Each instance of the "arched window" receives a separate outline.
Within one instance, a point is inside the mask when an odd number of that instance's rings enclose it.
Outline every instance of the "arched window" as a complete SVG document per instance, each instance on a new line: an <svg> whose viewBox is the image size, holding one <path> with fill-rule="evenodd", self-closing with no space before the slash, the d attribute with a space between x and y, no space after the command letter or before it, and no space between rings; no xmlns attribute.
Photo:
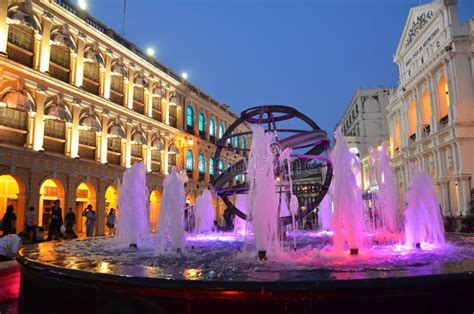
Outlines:
<svg viewBox="0 0 474 314"><path fill-rule="evenodd" d="M448 112L450 104L448 86L448 84L445 76L443 75L440 79L438 85L438 95L439 101L438 120L446 120L447 122L448 116Z"/></svg>
<svg viewBox="0 0 474 314"><path fill-rule="evenodd" d="M231 167L231 163L228 163L227 165L227 169L229 169Z"/></svg>
<svg viewBox="0 0 474 314"><path fill-rule="evenodd" d="M227 144L230 146L232 146L232 136L231 138L232 134L230 134L227 140Z"/></svg>
<svg viewBox="0 0 474 314"><path fill-rule="evenodd" d="M211 136L215 137L216 131L215 127L216 128L214 119L211 118L209 122L209 132L210 136Z"/></svg>
<svg viewBox="0 0 474 314"><path fill-rule="evenodd" d="M204 173L205 171L205 159L203 154L199 154L198 159L198 167L199 173Z"/></svg>
<svg viewBox="0 0 474 314"><path fill-rule="evenodd" d="M188 128L192 128L194 125L194 111L192 107L190 106L188 106L186 110L186 126L187 124Z"/></svg>
<svg viewBox="0 0 474 314"><path fill-rule="evenodd" d="M240 138L241 137L237 136L235 138L235 147L238 148L240 147Z"/></svg>
<svg viewBox="0 0 474 314"><path fill-rule="evenodd" d="M244 137L242 137L242 148L245 149L246 149L246 138Z"/></svg>
<svg viewBox="0 0 474 314"><path fill-rule="evenodd" d="M214 171L215 161L213 157L211 157L209 161L209 171L210 175L214 175L215 174Z"/></svg>
<svg viewBox="0 0 474 314"><path fill-rule="evenodd" d="M223 124L219 124L219 131L218 129L219 133L219 139L222 138L225 132L225 129Z"/></svg>
<svg viewBox="0 0 474 314"><path fill-rule="evenodd" d="M188 150L186 154L186 168L187 170L192 171L193 169L193 154L191 150Z"/></svg>
<svg viewBox="0 0 474 314"><path fill-rule="evenodd" d="M426 126L430 124L431 112L431 104L429 92L426 88L423 92L422 97L422 111L421 115L422 121L422 126Z"/></svg>
<svg viewBox="0 0 474 314"><path fill-rule="evenodd" d="M218 163L218 169L219 171L223 171L224 169L224 162L221 160L219 160Z"/></svg>
<svg viewBox="0 0 474 314"><path fill-rule="evenodd" d="M201 112L199 115L198 122L199 132L203 132L204 134L205 130L205 118L203 113Z"/></svg>
<svg viewBox="0 0 474 314"><path fill-rule="evenodd" d="M415 101L413 100L411 100L409 104L408 111L408 135L409 137L413 137L415 135L416 131L417 117L416 112L416 108Z"/></svg>

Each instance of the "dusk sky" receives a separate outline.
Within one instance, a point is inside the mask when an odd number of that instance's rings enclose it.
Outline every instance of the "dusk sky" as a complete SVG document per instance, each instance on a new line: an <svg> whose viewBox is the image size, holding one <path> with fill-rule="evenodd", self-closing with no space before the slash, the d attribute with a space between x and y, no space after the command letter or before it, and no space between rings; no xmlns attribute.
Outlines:
<svg viewBox="0 0 474 314"><path fill-rule="evenodd" d="M239 0L132 0L128 0L126 14L125 37L141 48L154 47L157 60L173 69L176 73L187 72L192 83L222 103L229 105L235 113L249 107L265 104L280 104L293 106L309 115L326 131L331 132L339 119L357 87L396 86L398 79L398 70L392 60L410 8L419 5L419 0ZM122 24L123 0L88 0L88 12L120 33ZM463 21L474 15L474 0L459 0L459 15Z"/></svg>

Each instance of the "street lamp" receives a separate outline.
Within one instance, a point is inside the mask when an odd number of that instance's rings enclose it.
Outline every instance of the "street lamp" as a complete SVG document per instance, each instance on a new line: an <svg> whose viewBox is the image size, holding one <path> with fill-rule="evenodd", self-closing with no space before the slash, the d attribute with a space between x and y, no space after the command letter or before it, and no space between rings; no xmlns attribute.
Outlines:
<svg viewBox="0 0 474 314"><path fill-rule="evenodd" d="M86 0L78 0L78 4L79 6L82 10L86 10L87 8L87 4Z"/></svg>
<svg viewBox="0 0 474 314"><path fill-rule="evenodd" d="M147 48L146 52L148 55L153 57L155 53L155 50L153 48L149 47L150 48Z"/></svg>
<svg viewBox="0 0 474 314"><path fill-rule="evenodd" d="M184 71L181 75L182 78L186 80L188 79L188 74L185 72Z"/></svg>

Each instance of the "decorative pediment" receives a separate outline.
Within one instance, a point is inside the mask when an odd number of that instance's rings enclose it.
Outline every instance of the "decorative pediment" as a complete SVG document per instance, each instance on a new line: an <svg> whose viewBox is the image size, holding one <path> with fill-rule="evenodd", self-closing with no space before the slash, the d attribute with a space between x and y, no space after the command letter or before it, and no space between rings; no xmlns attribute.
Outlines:
<svg viewBox="0 0 474 314"><path fill-rule="evenodd" d="M403 30L402 35L397 48L395 55L398 56L404 51L410 48L424 30L428 28L436 18L436 14L443 5L439 3L429 3L423 5L412 8L410 11Z"/></svg>

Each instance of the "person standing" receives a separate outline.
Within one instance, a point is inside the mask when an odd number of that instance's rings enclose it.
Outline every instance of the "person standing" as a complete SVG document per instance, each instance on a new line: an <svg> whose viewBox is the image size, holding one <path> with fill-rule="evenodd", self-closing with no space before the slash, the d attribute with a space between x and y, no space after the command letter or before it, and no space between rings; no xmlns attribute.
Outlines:
<svg viewBox="0 0 474 314"><path fill-rule="evenodd" d="M111 208L107 216L106 221L106 225L109 229L109 235L115 235L115 221L116 223L115 209L113 208Z"/></svg>
<svg viewBox="0 0 474 314"><path fill-rule="evenodd" d="M87 237L89 237L93 236L94 228L95 230L96 218L96 214L91 204L90 203L84 211L83 210L82 216L86 217L86 224L85 222L86 229L86 233Z"/></svg>
<svg viewBox="0 0 474 314"><path fill-rule="evenodd" d="M60 200L54 200L54 205L51 210L51 216L50 220L48 236L47 240L49 241L54 239L58 239L61 233L61 226L63 225L62 210L60 206Z"/></svg>
<svg viewBox="0 0 474 314"><path fill-rule="evenodd" d="M67 215L66 213L65 220L66 236L69 238L77 238L77 236L74 231L74 226L76 223L76 218L75 213L74 213L72 208L70 206L68 209Z"/></svg>
<svg viewBox="0 0 474 314"><path fill-rule="evenodd" d="M32 233L34 238L35 232L34 234L35 228L35 223L36 217L35 210L34 206L31 206L25 216L25 233L27 233L29 237L29 239L32 239Z"/></svg>
<svg viewBox="0 0 474 314"><path fill-rule="evenodd" d="M16 232L16 220L17 218L14 212L14 208L13 205L8 205L5 213L3 217L2 222L3 236L10 234L15 234Z"/></svg>

